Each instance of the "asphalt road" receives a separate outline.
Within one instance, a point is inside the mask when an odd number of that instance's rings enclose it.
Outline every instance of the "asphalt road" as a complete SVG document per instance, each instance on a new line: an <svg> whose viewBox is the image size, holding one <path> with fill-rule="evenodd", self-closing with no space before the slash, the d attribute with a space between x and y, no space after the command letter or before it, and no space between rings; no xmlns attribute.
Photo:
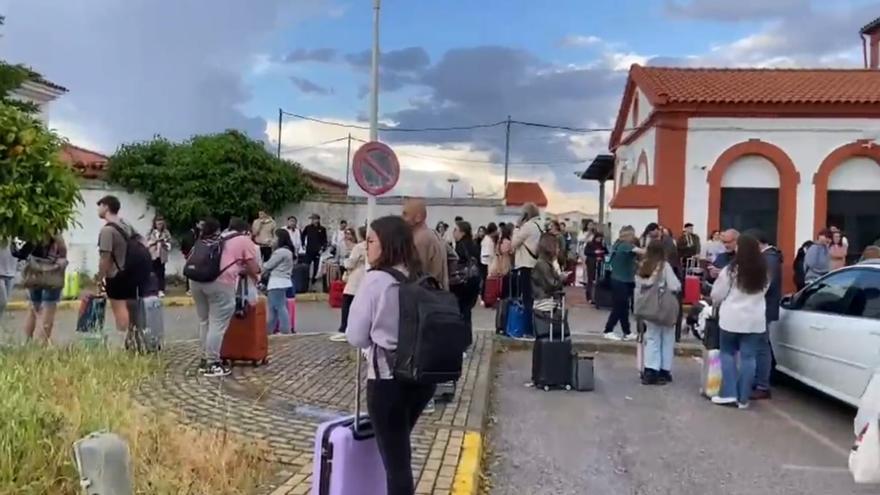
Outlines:
<svg viewBox="0 0 880 495"><path fill-rule="evenodd" d="M491 473L491 494L533 494L648 495L661 494L840 495L880 493L880 486L855 486L846 468L848 450L852 442L853 409L790 382L776 387L773 400L754 404L745 411L716 407L698 395L700 363L691 358L679 358L673 371L675 383L662 387L644 387L638 383L633 356L602 354L596 358L597 389L592 392L541 391L523 386L530 379L530 353L521 351L499 355L493 415L497 421L490 434L488 469Z"/></svg>

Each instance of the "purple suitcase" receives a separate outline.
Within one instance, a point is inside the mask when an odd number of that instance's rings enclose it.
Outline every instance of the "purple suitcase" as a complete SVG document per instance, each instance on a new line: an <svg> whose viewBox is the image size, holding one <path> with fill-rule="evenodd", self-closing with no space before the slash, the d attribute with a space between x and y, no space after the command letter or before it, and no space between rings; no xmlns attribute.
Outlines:
<svg viewBox="0 0 880 495"><path fill-rule="evenodd" d="M358 349L356 364L357 369L356 380L355 415L339 418L319 424L316 431L311 495L382 495L387 493L386 474L368 415L360 413L361 377L360 369L361 353ZM360 418L356 426L354 418Z"/></svg>

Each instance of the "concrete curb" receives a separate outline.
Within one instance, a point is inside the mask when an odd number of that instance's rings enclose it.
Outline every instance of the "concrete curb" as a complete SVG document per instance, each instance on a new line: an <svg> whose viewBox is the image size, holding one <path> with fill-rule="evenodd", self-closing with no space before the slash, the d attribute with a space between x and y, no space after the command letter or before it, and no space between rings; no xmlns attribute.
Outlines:
<svg viewBox="0 0 880 495"><path fill-rule="evenodd" d="M162 299L163 307L186 307L193 306L194 302L190 296L170 296ZM328 295L324 293L305 293L296 295L296 299L301 302L317 302L328 300ZM29 309L29 301L10 301L7 306L7 311L22 311ZM58 303L58 309L62 310L79 309L80 304L80 300L63 300Z"/></svg>
<svg viewBox="0 0 880 495"><path fill-rule="evenodd" d="M491 347L487 363L483 363L488 371L481 375L474 388L473 397L483 397L482 401L472 402L469 410L467 424L468 429L465 433L452 489L451 495L475 495L479 493L481 486L481 476L483 468L483 444L486 437L486 430L489 419L487 412L490 406L491 396L491 389L494 383L497 344L497 340L489 340ZM474 329L474 331L483 331L490 335L493 330L480 330Z"/></svg>
<svg viewBox="0 0 880 495"><path fill-rule="evenodd" d="M637 347L637 343L633 341L613 341L607 340L598 335L572 335L574 351L585 352L606 352L635 355ZM503 336L495 336L496 341L502 350L531 350L533 346L533 341L518 340ZM676 344L675 350L676 356L690 357L701 356L703 349L702 344L690 342L681 342Z"/></svg>

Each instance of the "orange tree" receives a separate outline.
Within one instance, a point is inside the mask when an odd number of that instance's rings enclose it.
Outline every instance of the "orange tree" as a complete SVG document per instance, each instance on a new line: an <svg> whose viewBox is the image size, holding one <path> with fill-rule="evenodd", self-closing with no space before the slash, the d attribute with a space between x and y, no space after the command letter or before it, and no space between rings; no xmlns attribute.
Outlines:
<svg viewBox="0 0 880 495"><path fill-rule="evenodd" d="M298 164L277 158L267 150L261 142L249 138L239 131L229 130L221 133L197 136L182 142L173 142L158 136L150 141L124 145L109 159L108 179L132 192L138 192L146 196L148 203L164 216L175 233L182 234L201 217L212 216L224 223L231 217L238 216L246 219L254 217L259 210L277 211L288 204L300 201L311 192L310 183L303 175Z"/></svg>
<svg viewBox="0 0 880 495"><path fill-rule="evenodd" d="M51 131L34 115L37 109L35 105L12 98L11 93L25 81L40 77L24 66L8 64L0 60L0 240L15 238L31 241L41 240L49 233L65 230L73 222L77 205L81 200L76 176L58 157L63 140Z"/></svg>

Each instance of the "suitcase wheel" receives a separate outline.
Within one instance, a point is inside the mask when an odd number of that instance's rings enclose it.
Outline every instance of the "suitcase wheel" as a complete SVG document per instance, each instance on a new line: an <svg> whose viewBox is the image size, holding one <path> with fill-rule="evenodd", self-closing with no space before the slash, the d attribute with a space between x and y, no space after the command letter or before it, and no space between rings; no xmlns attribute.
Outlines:
<svg viewBox="0 0 880 495"><path fill-rule="evenodd" d="M261 363L259 364L263 365L267 365L269 361L268 358L265 358L259 362Z"/></svg>

